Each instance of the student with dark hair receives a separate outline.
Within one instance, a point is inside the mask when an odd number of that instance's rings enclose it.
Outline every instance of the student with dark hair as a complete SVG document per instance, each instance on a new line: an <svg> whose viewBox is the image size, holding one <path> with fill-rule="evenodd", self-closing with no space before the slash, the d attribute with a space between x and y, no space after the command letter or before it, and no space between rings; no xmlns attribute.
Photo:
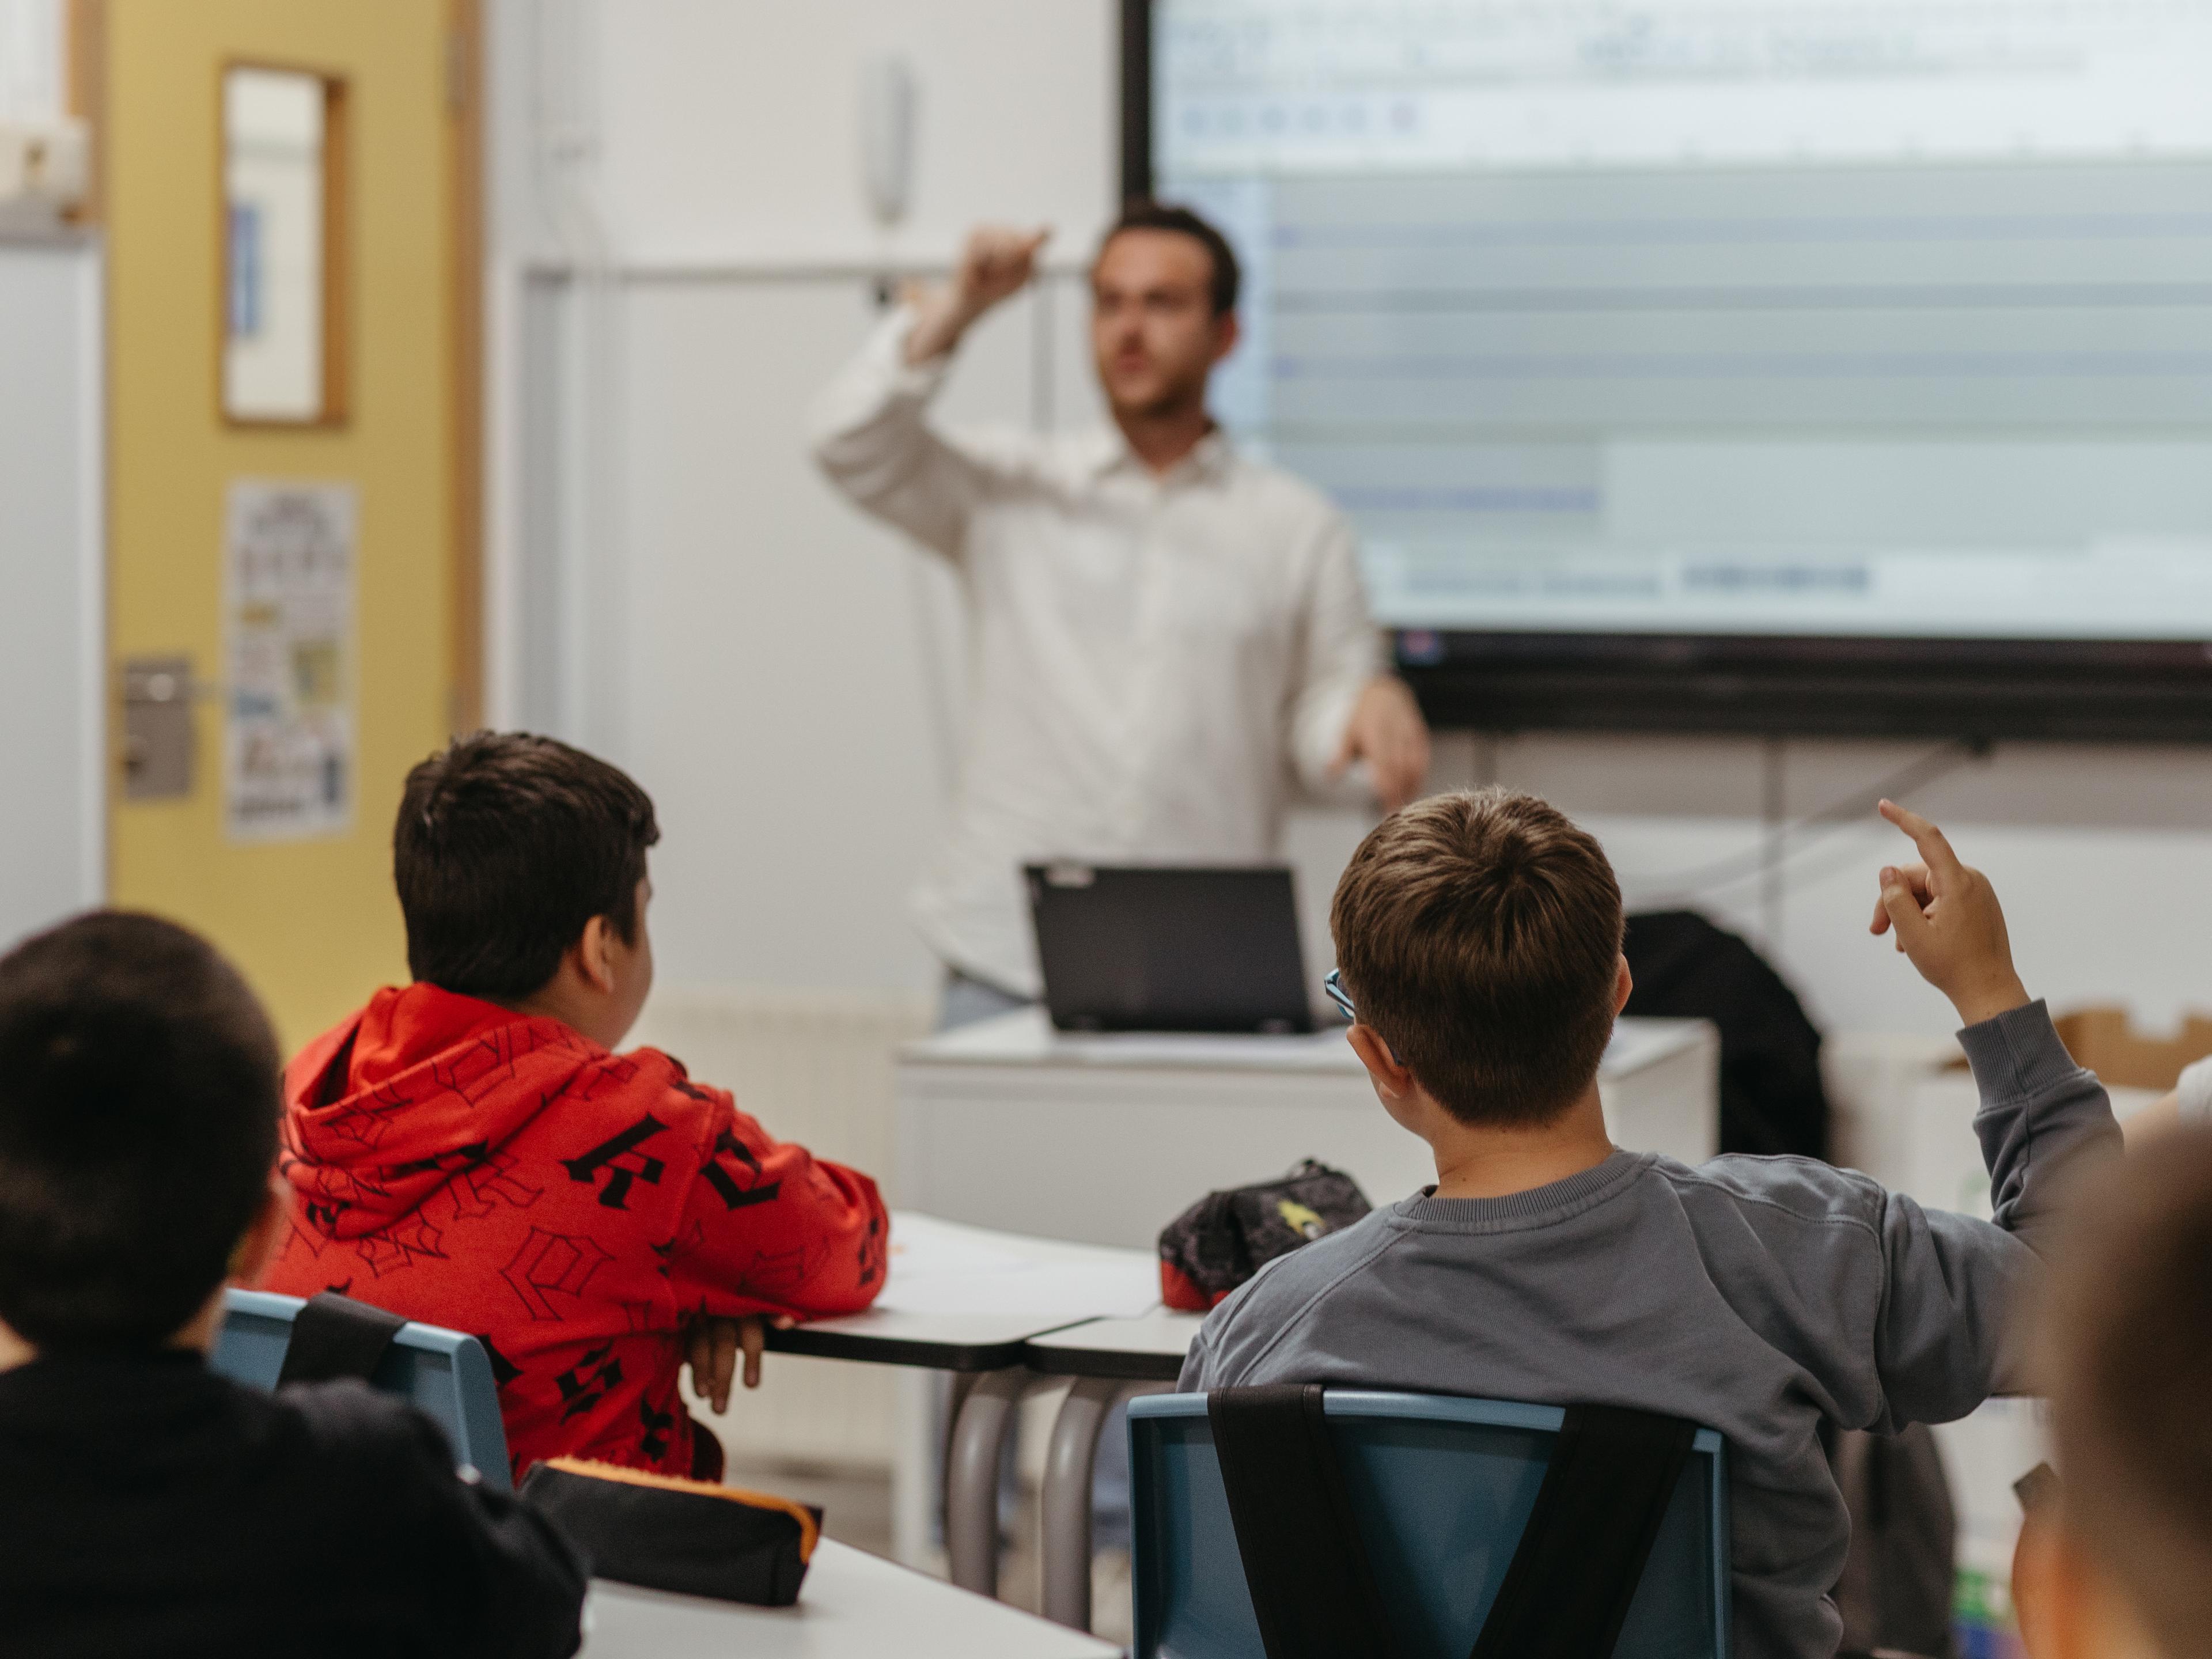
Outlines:
<svg viewBox="0 0 2212 1659"><path fill-rule="evenodd" d="M2039 1371L2052 1407L2060 1479L2031 1510L2015 1561L2014 1601L2030 1659L2194 1659L2212 1650L2212 1418L2204 1402L2212 1369L2212 1126L2175 1127L2087 1186L2070 1207L2073 1229L2039 1328Z"/></svg>
<svg viewBox="0 0 2212 1659"><path fill-rule="evenodd" d="M697 1392L724 1411L741 1348L746 1387L757 1384L764 1322L850 1312L871 1303L884 1284L889 1219L872 1180L772 1138L723 1091L693 1082L679 1062L653 1048L615 1052L641 1009L653 979L646 854L659 836L650 799L617 768L550 738L485 732L458 741L410 773L394 829L394 868L414 983L378 991L363 1009L308 1045L286 1072L283 1173L293 1194L289 1223L264 1285L302 1296L331 1287L403 1316L477 1334L492 1357L515 1476L552 1455L580 1455L673 1474L719 1478L721 1445L689 1415L678 1385L688 1358Z"/></svg>
<svg viewBox="0 0 2212 1659"><path fill-rule="evenodd" d="M1883 871L1875 923L1954 1004L1983 1104L1976 1126L1991 1173L1995 1223L1925 1210L1860 1174L1799 1158L1723 1157L1695 1168L1609 1144L1595 1078L1614 1018L1630 992L1619 885L1596 840L1540 800L1495 790L1431 797L1386 820L1364 841L1339 883L1332 915L1341 994L1354 1012L1349 1036L1385 1111L1432 1148L1437 1184L1273 1262L1209 1315L1182 1375L1185 1389L1292 1382L1650 1409L1717 1428L1727 1438L1732 1485L1735 1648L1741 1659L1828 1659L1842 1629L1830 1595L1846 1556L1849 1519L1821 1447L1821 1424L1872 1429L1952 1419L2027 1380L2007 1310L2032 1280L2053 1218L2053 1175L2073 1153L2118 1144L2104 1089L2073 1062L2014 972L2001 910L1985 878L1960 864L1937 828L1885 802L1883 813L1915 841L1924 863Z"/></svg>
<svg viewBox="0 0 2212 1659"><path fill-rule="evenodd" d="M277 1050L263 1012L234 970L194 934L149 916L106 912L82 916L0 957L0 1648L13 1655L568 1655L578 1646L583 1567L537 1515L459 1473L439 1427L404 1403L348 1381L262 1394L215 1376L204 1363L221 1325L225 1281L252 1277L287 1224L269 1176L277 1147Z"/></svg>

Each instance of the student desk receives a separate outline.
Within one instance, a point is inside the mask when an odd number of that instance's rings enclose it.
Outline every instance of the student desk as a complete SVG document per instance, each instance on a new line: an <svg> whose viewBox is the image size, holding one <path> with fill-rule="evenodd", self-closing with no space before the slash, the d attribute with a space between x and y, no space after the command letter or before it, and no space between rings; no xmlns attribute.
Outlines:
<svg viewBox="0 0 2212 1659"><path fill-rule="evenodd" d="M1434 1180L1427 1148L1385 1115L1340 1029L1301 1037L1056 1033L1042 1008L1028 1008L912 1043L900 1050L895 1090L902 1200L933 1215L1024 1234L1152 1250L1164 1225L1208 1191L1271 1178L1310 1157L1346 1170L1379 1206ZM1717 1033L1705 1021L1622 1019L1599 1073L1609 1132L1618 1145L1699 1163L1718 1149Z"/></svg>
<svg viewBox="0 0 2212 1659"><path fill-rule="evenodd" d="M832 1358L951 1371L955 1376L953 1427L945 1464L945 1534L954 1583L988 1595L996 1590L998 1477L1002 1449L1021 1398L1037 1380L1025 1363L1024 1340L1086 1320L1142 1314L1158 1304L1158 1281L1156 1254L1007 1235L902 1210L893 1216L889 1274L878 1302L861 1313L768 1334L769 1349ZM905 1561L920 1559L928 1534L934 1425L927 1390L919 1381L901 1389L893 1491L895 1551Z"/></svg>
<svg viewBox="0 0 2212 1659"><path fill-rule="evenodd" d="M1091 1498L1094 1462L1103 1424L1115 1404L1133 1393L1161 1390L1174 1384L1204 1316L1159 1309L1138 1317L1097 1320L1032 1338L1024 1346L1029 1367L1040 1374L1075 1378L1054 1423L1041 1501L1041 1557L1044 1613L1054 1621L1085 1632L1091 1626Z"/></svg>
<svg viewBox="0 0 2212 1659"><path fill-rule="evenodd" d="M1116 1659L1116 1648L824 1538L817 1546L797 1605L783 1608L758 1607L661 1592L605 1581L593 1581L586 1612L586 1659L877 1659L894 1654L907 1659Z"/></svg>

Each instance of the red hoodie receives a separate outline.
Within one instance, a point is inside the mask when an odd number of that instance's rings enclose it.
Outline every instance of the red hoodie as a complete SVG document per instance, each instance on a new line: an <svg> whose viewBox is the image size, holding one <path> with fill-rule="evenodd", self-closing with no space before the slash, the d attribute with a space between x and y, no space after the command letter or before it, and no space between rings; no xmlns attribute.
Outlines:
<svg viewBox="0 0 2212 1659"><path fill-rule="evenodd" d="M515 1479L536 1461L570 1454L672 1474L720 1476L720 1444L689 1417L678 1391L684 1325L697 1315L849 1313L870 1304L883 1286L889 1218L872 1179L773 1139L724 1092L693 1085L680 1063L650 1048L616 1055L565 1025L420 983L379 991L366 1008L313 1042L288 1067L282 1172L294 1190L291 1226L262 1286L304 1297L331 1288L413 1319L477 1334L492 1358Z"/></svg>

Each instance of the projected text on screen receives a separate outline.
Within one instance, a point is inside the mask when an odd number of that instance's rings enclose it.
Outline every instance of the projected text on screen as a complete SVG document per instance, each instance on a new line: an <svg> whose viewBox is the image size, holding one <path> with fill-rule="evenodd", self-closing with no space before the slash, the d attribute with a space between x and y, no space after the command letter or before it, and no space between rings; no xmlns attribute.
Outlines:
<svg viewBox="0 0 2212 1659"><path fill-rule="evenodd" d="M1983 0L1879 4L1816 0L1358 3L1357 0L1158 0L1152 95L1159 189L1216 216L1248 262L1247 342L1218 381L1217 411L1237 434L1328 490L1359 523L1379 617L1401 628L2212 640L2212 0Z"/></svg>

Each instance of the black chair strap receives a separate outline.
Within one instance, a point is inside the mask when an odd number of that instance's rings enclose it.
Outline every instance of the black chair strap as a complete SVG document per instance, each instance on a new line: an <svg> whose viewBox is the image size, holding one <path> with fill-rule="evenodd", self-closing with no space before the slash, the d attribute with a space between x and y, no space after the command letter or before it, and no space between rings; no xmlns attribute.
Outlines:
<svg viewBox="0 0 2212 1659"><path fill-rule="evenodd" d="M1344 1479L1324 1426L1322 1386L1290 1384L1213 1390L1207 1395L1207 1410L1245 1577L1268 1659L1391 1659L1391 1637Z"/></svg>
<svg viewBox="0 0 2212 1659"><path fill-rule="evenodd" d="M384 1310L330 1291L309 1299L296 1316L277 1381L278 1387L295 1382L315 1382L343 1378L370 1379L406 1320Z"/></svg>
<svg viewBox="0 0 2212 1659"><path fill-rule="evenodd" d="M1623 1407L1570 1406L1527 1526L1472 1652L1471 1659L1610 1659L1696 1432L1694 1424Z"/></svg>

